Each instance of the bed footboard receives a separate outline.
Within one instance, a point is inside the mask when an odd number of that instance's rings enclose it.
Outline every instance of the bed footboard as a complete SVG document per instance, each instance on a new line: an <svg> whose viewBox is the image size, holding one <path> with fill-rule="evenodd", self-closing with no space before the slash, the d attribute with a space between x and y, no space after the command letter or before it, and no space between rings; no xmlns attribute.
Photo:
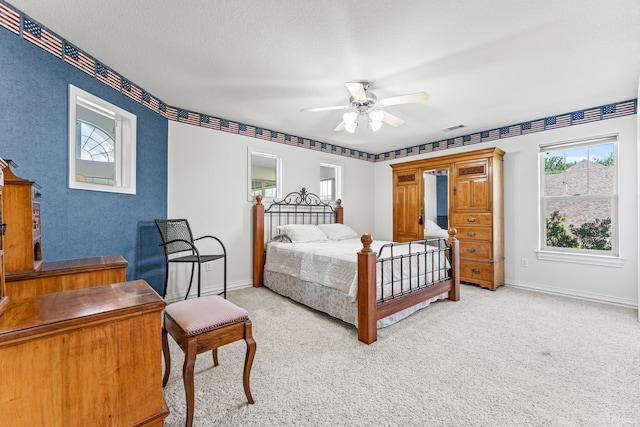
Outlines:
<svg viewBox="0 0 640 427"><path fill-rule="evenodd" d="M450 227L446 253L450 264L447 276L443 281L440 277L437 281L432 277L433 283L426 283L418 289L383 302L378 300L376 291L377 287L377 269L378 258L371 248L372 238L368 232L361 237L363 248L358 254L358 339L364 343L369 344L377 340L377 320L381 319L423 301L430 299L448 291L448 300L458 301L460 289L459 274L459 247L455 229Z"/></svg>

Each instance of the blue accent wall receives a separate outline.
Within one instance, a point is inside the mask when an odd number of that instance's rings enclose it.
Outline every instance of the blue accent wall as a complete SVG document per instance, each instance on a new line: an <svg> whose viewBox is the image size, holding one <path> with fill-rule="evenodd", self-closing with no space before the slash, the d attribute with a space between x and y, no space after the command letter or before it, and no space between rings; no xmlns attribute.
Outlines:
<svg viewBox="0 0 640 427"><path fill-rule="evenodd" d="M121 254L128 261L127 280L144 279L158 291L164 283L164 258L158 233L153 222L154 218L165 218L167 214L167 186L168 121L160 115L7 30L0 28L0 158L12 160L20 166L13 171L19 177L37 182L42 186L41 219L42 225L42 251L44 262L49 261L115 254ZM137 194L130 195L69 189L67 185L68 163L68 84L76 86L126 110L137 116Z"/></svg>

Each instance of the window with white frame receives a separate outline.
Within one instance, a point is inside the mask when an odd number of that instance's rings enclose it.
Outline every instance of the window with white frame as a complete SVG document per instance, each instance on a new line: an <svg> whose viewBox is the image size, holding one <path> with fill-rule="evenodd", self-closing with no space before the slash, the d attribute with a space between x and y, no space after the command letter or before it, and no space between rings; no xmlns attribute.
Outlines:
<svg viewBox="0 0 640 427"><path fill-rule="evenodd" d="M607 136L592 139L545 145L540 147L541 180L540 186L541 200L541 251L618 256L618 187L617 136Z"/></svg>
<svg viewBox="0 0 640 427"><path fill-rule="evenodd" d="M69 84L69 188L130 194L136 194L136 116L116 106L74 86Z"/></svg>

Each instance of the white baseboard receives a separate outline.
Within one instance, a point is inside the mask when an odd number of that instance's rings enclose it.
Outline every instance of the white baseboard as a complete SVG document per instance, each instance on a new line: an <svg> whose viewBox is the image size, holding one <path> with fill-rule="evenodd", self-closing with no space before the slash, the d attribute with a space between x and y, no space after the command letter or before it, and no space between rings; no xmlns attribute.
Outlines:
<svg viewBox="0 0 640 427"><path fill-rule="evenodd" d="M234 290L237 290L253 286L253 283L250 281L241 281L243 282L227 283L227 293ZM164 300L168 303L178 302L185 299L185 293L174 293L172 294L167 294ZM217 295L224 290L221 285L213 288L205 288L201 289L201 296ZM190 294L193 298L196 294L196 290L192 289Z"/></svg>
<svg viewBox="0 0 640 427"><path fill-rule="evenodd" d="M513 283L505 282L505 286L557 295L571 297L590 301L599 302L634 308L638 308L638 302L630 299L612 297L607 295L585 292L579 292L573 289L567 289L555 287L551 287L543 285L523 282Z"/></svg>

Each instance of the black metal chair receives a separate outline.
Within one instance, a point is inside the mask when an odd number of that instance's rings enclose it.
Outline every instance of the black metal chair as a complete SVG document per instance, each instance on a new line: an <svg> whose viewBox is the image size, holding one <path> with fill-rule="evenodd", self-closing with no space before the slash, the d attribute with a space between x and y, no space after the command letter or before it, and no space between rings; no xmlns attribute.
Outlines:
<svg viewBox="0 0 640 427"><path fill-rule="evenodd" d="M161 236L165 253L166 267L165 284L163 294L163 299L166 295L167 291L170 263L192 263L191 277L185 300L188 298L191 289L196 263L198 270L197 294L200 298L201 290L201 264L217 260L222 259L224 263L224 274L223 291L218 295L222 295L226 300L227 285L226 250L224 245L221 240L216 237L209 235L199 237L194 239L187 219L156 219L155 222ZM194 242L206 238L210 238L216 240L222 249L222 253L210 255L201 255Z"/></svg>

